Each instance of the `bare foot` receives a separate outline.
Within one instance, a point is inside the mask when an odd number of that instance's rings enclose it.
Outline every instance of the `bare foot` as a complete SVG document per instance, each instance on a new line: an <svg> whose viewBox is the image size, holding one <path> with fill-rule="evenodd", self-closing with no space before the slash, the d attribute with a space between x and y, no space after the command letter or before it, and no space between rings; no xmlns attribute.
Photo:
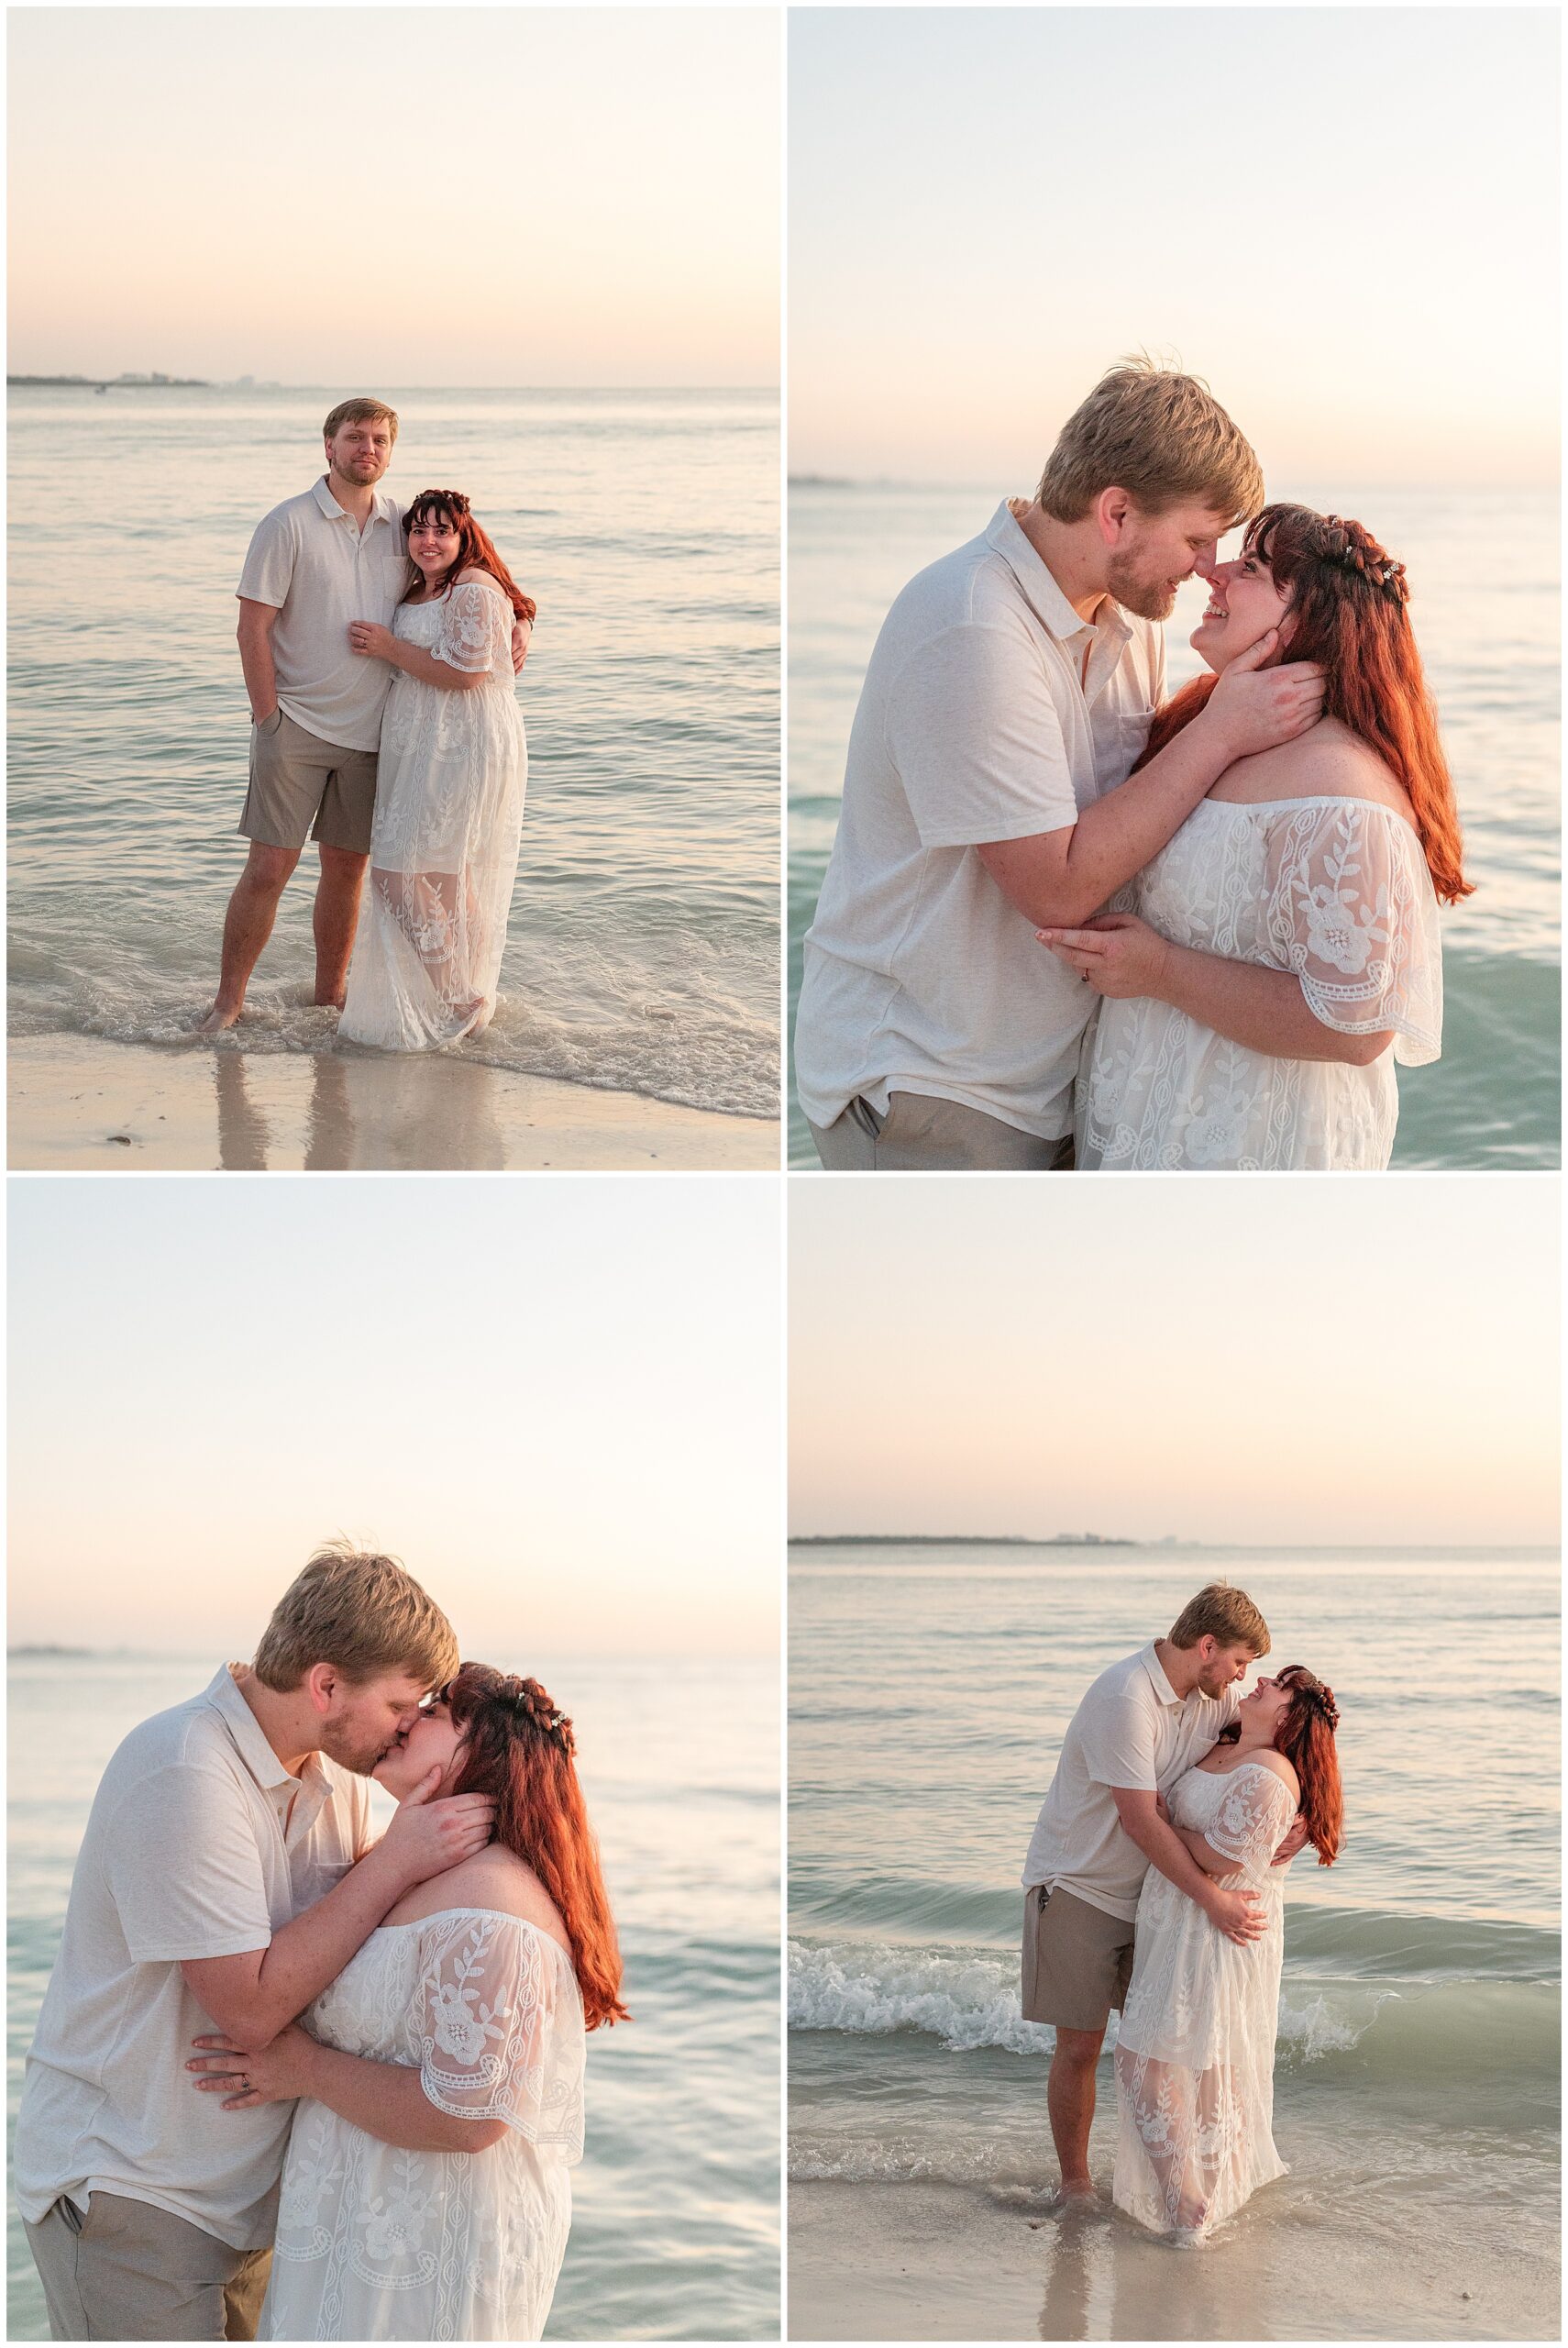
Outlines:
<svg viewBox="0 0 1568 2348"><path fill-rule="evenodd" d="M1098 2197L1091 2178L1063 2179L1048 2195L1047 2207L1054 2210L1062 2210L1076 2203L1093 2202Z"/></svg>
<svg viewBox="0 0 1568 2348"><path fill-rule="evenodd" d="M222 1032L235 1025L241 1016L243 1006L237 1003L230 1007L215 1002L212 1009L199 1024L194 1031L197 1035L208 1035Z"/></svg>

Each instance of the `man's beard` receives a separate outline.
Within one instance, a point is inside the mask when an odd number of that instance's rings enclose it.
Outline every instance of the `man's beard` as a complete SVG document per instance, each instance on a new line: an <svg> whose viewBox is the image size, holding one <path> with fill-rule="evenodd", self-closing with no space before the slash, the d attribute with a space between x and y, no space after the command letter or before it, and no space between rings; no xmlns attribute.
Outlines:
<svg viewBox="0 0 1568 2348"><path fill-rule="evenodd" d="M1129 553L1112 555L1108 569L1109 593L1125 610L1148 621L1163 621L1170 617L1176 604L1176 589L1167 577L1151 577L1142 570L1135 557Z"/></svg>
<svg viewBox="0 0 1568 2348"><path fill-rule="evenodd" d="M359 1737L346 1736L339 1733L332 1736L323 1735L321 1749L328 1759L355 1775L369 1778L391 1748L391 1742L373 1743Z"/></svg>

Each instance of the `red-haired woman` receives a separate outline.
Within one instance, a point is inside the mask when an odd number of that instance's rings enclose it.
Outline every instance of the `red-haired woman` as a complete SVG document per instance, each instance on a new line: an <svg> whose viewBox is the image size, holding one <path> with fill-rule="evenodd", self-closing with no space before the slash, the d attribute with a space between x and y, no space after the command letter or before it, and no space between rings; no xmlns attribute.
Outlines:
<svg viewBox="0 0 1568 2348"><path fill-rule="evenodd" d="M1260 2186L1286 2173L1272 2137L1273 2075L1283 1950L1283 1869L1271 1864L1298 1810L1320 1865L1332 1865L1341 1845L1342 1805L1335 1741L1338 1713L1331 1690L1302 1666L1292 1666L1259 1681L1213 1749L1171 1788L1166 1816L1198 1864L1230 1888L1253 1894L1266 1915L1265 1932L1246 1944L1231 1941L1155 1867L1145 1877L1137 1910L1132 1977L1121 2020L1115 2061L1119 2121L1113 2190L1117 2204L1144 2225L1196 2248Z"/></svg>
<svg viewBox="0 0 1568 2348"><path fill-rule="evenodd" d="M572 1727L537 1682L468 1663L373 1772L399 1801L482 1792L496 1800L495 1839L484 1852L409 1891L306 2014L259 2054L208 2039L197 2085L226 2096L225 2110L298 2097L285 2164L271 2275L259 2336L288 2340L539 2340L571 2222L569 2168L582 2156L584 2032L625 2018L616 1936L573 1760Z"/></svg>
<svg viewBox="0 0 1568 2348"><path fill-rule="evenodd" d="M420 1051L479 1032L492 1017L518 857L526 780L526 743L513 690L513 626L531 632L536 606L518 587L461 493L422 492L404 516L410 581L391 628L358 622L348 631L355 653L388 662L397 671L383 710L371 843L370 886L338 1032L348 1040L386 1049Z"/></svg>
<svg viewBox="0 0 1568 2348"><path fill-rule="evenodd" d="M1408 614L1405 572L1359 523L1276 504L1250 525L1240 557L1212 573L1210 603L1190 642L1216 675L1194 680L1154 716L1143 765L1201 709L1220 672L1277 628L1279 641L1264 660L1317 661L1326 679L1323 719L1291 741L1232 764L1110 914L1080 930L1037 934L1105 998L1087 1046L1078 1091L1077 1163L1096 1168L1382 1168L1389 1163L1398 1107L1394 1060L1415 1067L1437 1058L1441 1042L1441 973L1437 906L1467 895L1454 796Z"/></svg>

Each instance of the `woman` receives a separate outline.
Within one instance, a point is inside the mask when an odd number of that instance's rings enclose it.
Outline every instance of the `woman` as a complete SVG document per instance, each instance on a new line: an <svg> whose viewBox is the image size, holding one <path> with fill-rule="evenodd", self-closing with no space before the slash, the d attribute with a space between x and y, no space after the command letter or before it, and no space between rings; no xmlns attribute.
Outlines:
<svg viewBox="0 0 1568 2348"><path fill-rule="evenodd" d="M1171 1790L1168 1821L1201 1868L1260 1900L1267 1919L1264 1935L1243 1945L1231 1941L1156 1868L1146 1876L1137 1909L1134 1965L1115 2054L1119 2122L1113 2187L1115 2202L1137 2221L1194 2248L1260 2186L1286 2172L1272 2139L1273 2070L1283 1948L1283 1870L1270 1864L1299 1806L1320 1865L1331 1866L1341 1846L1342 1805L1334 1735L1339 1717L1331 1691L1303 1667L1293 1666L1260 1680L1218 1743Z"/></svg>
<svg viewBox="0 0 1568 2348"><path fill-rule="evenodd" d="M511 641L513 615L531 630L536 606L517 586L461 493L426 490L403 516L413 578L390 630L368 622L349 626L355 654L386 661L396 670L382 717L368 899L337 1032L351 1042L419 1051L480 1031L492 1016L518 853L526 781L526 748L513 689Z"/></svg>
<svg viewBox="0 0 1568 2348"><path fill-rule="evenodd" d="M1277 626L1280 658L1320 663L1325 678L1324 718L1301 737L1231 766L1110 914L1080 930L1036 934L1104 996L1078 1086L1077 1163L1092 1168L1385 1168L1398 1113L1394 1060L1414 1067L1436 1059L1441 1047L1441 980L1437 904L1467 896L1454 795L1408 615L1405 573L1359 523L1284 504L1264 508L1248 530L1241 557L1212 573L1210 603L1190 642L1216 674ZM1155 715L1142 766L1201 709L1216 680L1195 679Z"/></svg>
<svg viewBox="0 0 1568 2348"><path fill-rule="evenodd" d="M483 1853L411 1889L306 2014L259 2054L204 2037L197 2088L226 2096L225 2110L297 2096L260 2337L288 2340L538 2340L547 2315L571 2221L569 2168L581 2157L584 2032L625 2018L615 1933L573 1763L572 1727L538 1684L467 1663L373 1773L402 1801L440 1767L439 1794L487 1793L496 1800L495 1841Z"/></svg>

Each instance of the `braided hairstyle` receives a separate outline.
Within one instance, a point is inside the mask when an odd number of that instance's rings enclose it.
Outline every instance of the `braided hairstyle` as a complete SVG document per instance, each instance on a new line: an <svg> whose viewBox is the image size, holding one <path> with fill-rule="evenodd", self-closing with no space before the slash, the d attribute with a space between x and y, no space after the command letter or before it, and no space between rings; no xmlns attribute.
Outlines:
<svg viewBox="0 0 1568 2348"><path fill-rule="evenodd" d="M1463 846L1453 787L1408 613L1408 591L1405 570L1360 522L1278 503L1262 509L1245 531L1244 552L1264 563L1288 599L1284 659L1319 662L1325 674L1324 714L1337 719L1377 755L1397 777L1409 799L1436 893L1443 903L1454 903L1474 892L1463 870ZM1191 681L1157 714L1136 772L1202 709L1217 680L1206 675Z"/></svg>
<svg viewBox="0 0 1568 2348"><path fill-rule="evenodd" d="M622 1967L615 1928L601 1871L599 1853L574 1766L575 1742L571 1723L537 1680L466 1661L440 1694L463 1738L457 1776L446 1792L487 1794L496 1801L493 1836L534 1871L559 1911L568 1937L589 2030L630 2017L620 1998Z"/></svg>
<svg viewBox="0 0 1568 2348"><path fill-rule="evenodd" d="M402 519L405 540L417 522L433 518L458 532L459 542L458 554L436 593L446 596L465 569L480 569L492 577L506 595L517 618L532 623L536 615L536 602L518 588L491 538L472 513L469 499L463 493L438 490L420 492ZM401 601L406 602L424 588L424 578L410 559L412 577Z"/></svg>
<svg viewBox="0 0 1568 2348"><path fill-rule="evenodd" d="M1288 1692L1292 1700L1276 1725L1272 1745L1295 1767L1300 1786L1299 1806L1320 1866L1332 1866L1342 1844L1342 1793L1335 1742L1339 1713L1333 1691L1304 1666L1283 1666L1273 1677L1275 1685ZM1216 1741L1231 1744L1239 1741L1241 1722L1233 1720Z"/></svg>

